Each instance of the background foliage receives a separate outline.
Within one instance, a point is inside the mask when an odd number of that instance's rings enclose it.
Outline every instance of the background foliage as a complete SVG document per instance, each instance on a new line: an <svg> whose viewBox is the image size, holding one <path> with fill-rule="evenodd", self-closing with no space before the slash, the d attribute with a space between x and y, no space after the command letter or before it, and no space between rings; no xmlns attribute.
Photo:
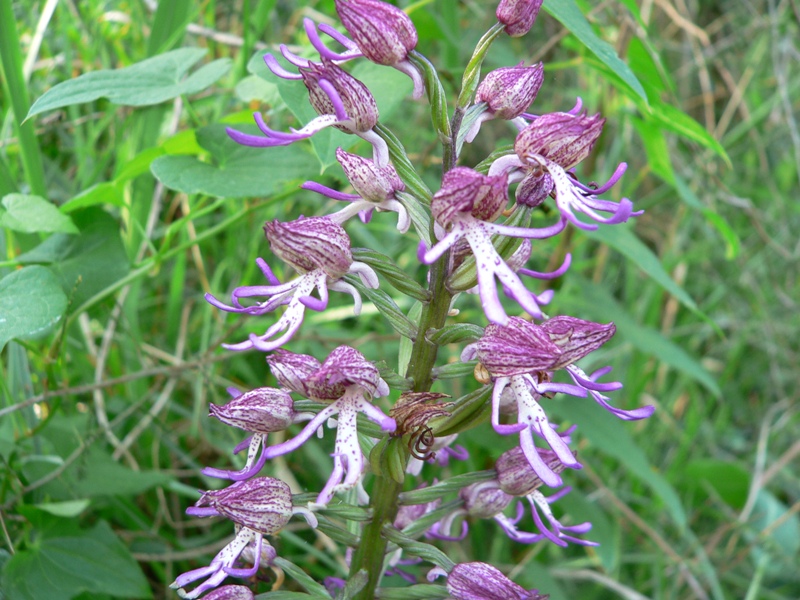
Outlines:
<svg viewBox="0 0 800 600"><path fill-rule="evenodd" d="M227 384L244 388L272 384L260 353L224 353L218 344L264 327L264 320L226 317L203 302L204 292L225 295L234 285L258 280L255 257L271 258L259 228L265 219L325 212L319 198L296 187L312 176L340 186L345 180L332 154L337 145L355 148L352 136L326 131L308 144L268 151L239 147L225 136L223 123L250 124L252 110L261 110L278 129L308 118L304 89L271 79L259 54L282 41L301 53L307 43L298 25L304 16L333 23L333 0L205 2L16 2L0 0L0 43L3 79L0 142L0 235L7 254L0 266L0 344L2 348L2 407L0 411L0 597L37 599L175 597L165 586L181 571L207 562L230 534L228 525L186 518L182 511L215 482L198 476L202 464L227 465L236 434L206 418L208 402L221 403ZM602 3L549 1L530 36L496 43L486 67L545 60L545 83L534 107L539 112L569 109L577 96L608 119L603 136L583 170L601 180L622 159L630 164L621 191L647 212L629 227L561 235L557 245L538 244L534 260L556 266L569 250L574 266L560 282L555 304L562 312L618 324L618 336L597 361L613 364L625 388L618 401L627 408L655 402L659 409L650 421L623 425L585 403L563 401L552 405L558 418L579 424L582 472L570 475L576 492L562 502L575 522L592 519L598 549L514 545L487 523L475 523L468 543L446 547L453 560L483 560L503 567L517 582L549 592L552 598L799 598L800 500L798 421L798 174L800 167L799 7L794 0L610 0ZM493 21L494 2L435 0L412 7L421 45L455 89L472 46ZM319 355L346 341L397 370L398 336L370 304L357 320L343 304L307 320L291 350ZM395 72L360 63L354 72L375 90L383 121L397 131L436 189L438 159L426 112L407 99L409 84ZM289 528L276 541L281 555L303 565L315 578L341 573L345 557L324 536ZM413 245L379 217L370 228L349 228L355 246L378 247L422 280ZM315 489L329 459L321 445L275 461L274 473L300 490ZM459 438L472 457L451 473L488 467L503 449L474 430ZM464 164L477 164L496 146L513 140L511 131L493 122L465 153ZM477 383L443 380L441 389L458 395ZM412 310L410 299L396 295L401 310Z"/></svg>

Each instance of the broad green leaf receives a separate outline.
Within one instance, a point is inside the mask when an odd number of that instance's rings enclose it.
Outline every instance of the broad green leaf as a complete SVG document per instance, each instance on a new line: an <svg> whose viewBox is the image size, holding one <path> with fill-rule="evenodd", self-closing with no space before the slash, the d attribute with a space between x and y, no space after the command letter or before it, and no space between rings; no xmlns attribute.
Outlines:
<svg viewBox="0 0 800 600"><path fill-rule="evenodd" d="M686 485L700 493L700 502L708 497L707 485L711 487L723 501L737 511L741 510L746 501L751 477L747 469L736 463L712 458L691 460L682 470L678 483Z"/></svg>
<svg viewBox="0 0 800 600"><path fill-rule="evenodd" d="M612 415L588 398L564 398L559 402L551 404L554 412L578 425L578 431L591 442L594 447L615 458L627 469L651 487L661 499L674 522L682 529L686 526L687 517L678 494L670 484L648 461L644 452L636 443L631 435L627 424ZM656 426L650 422L651 427Z"/></svg>
<svg viewBox="0 0 800 600"><path fill-rule="evenodd" d="M7 600L68 600L82 593L101 594L124 598L152 598L147 581L137 563L106 522L102 521L90 530L66 532L59 536L57 525L51 526L47 536L34 546L16 553L4 567L0 588L5 592Z"/></svg>
<svg viewBox="0 0 800 600"><path fill-rule="evenodd" d="M658 258L645 244L640 241L629 227L615 225L613 226L600 226L597 230L584 232L587 236L604 243L620 252L640 268L647 275L687 307L696 313L702 314L694 301L683 288L674 281L665 270Z"/></svg>
<svg viewBox="0 0 800 600"><path fill-rule="evenodd" d="M111 459L109 455L101 450L90 451L88 459L82 463L78 469L70 469L76 477L74 484L74 493L85 497L106 496L136 496L153 487L164 487L174 479L165 473L150 470L134 471Z"/></svg>
<svg viewBox="0 0 800 600"><path fill-rule="evenodd" d="M317 162L302 143L279 148L255 148L239 145L228 137L224 125L216 124L197 130L197 141L202 147L210 152L212 161L205 162L194 156L166 155L155 159L150 168L155 177L169 188L189 194L199 193L227 198L269 196L283 190L291 183L299 183L318 175ZM236 127L242 131L256 132L257 128L249 124Z"/></svg>
<svg viewBox="0 0 800 600"><path fill-rule="evenodd" d="M646 103L648 102L647 96L641 84L629 67L619 57L612 46L597 36L574 0L544 0L544 9L552 16L561 23L582 43L616 74Z"/></svg>
<svg viewBox="0 0 800 600"><path fill-rule="evenodd" d="M38 196L19 194L10 194L3 197L1 202L5 212L0 211L0 226L16 231L27 233L35 233L39 232L46 233L58 232L69 233L79 233L77 229L70 218L59 211L57 207L45 199Z"/></svg>
<svg viewBox="0 0 800 600"><path fill-rule="evenodd" d="M35 338L49 333L61 319L67 306L67 298L56 277L48 268L37 266L31 266L12 272L0 281L0 350L12 339L26 339Z"/></svg>
<svg viewBox="0 0 800 600"><path fill-rule="evenodd" d="M73 306L78 306L128 273L129 269L129 261L120 237L119 225L116 220L97 207L74 213L74 220L80 230L80 235L54 234L34 249L18 257L19 262L25 264L37 263L48 264L60 280L64 292L70 296Z"/></svg>
<svg viewBox="0 0 800 600"><path fill-rule="evenodd" d="M766 572L773 576L777 576L784 573L786 569L796 569L800 555L800 519L795 510L791 509L768 490L763 488L759 492L752 512L751 523L757 533L766 532L766 535L755 535L751 533L747 536L753 542L751 554L754 564L758 564L765 555L768 561Z"/></svg>
<svg viewBox="0 0 800 600"><path fill-rule="evenodd" d="M35 101L26 118L57 108L93 101L104 97L113 103L128 106L142 106L158 104L185 94L194 94L210 86L228 71L232 62L228 59L220 59L204 65L188 76L184 78L191 67L201 60L207 51L200 48L181 48L145 60L122 69L93 71L56 85Z"/></svg>
<svg viewBox="0 0 800 600"><path fill-rule="evenodd" d="M716 380L699 362L682 348L665 337L655 329L640 324L629 314L627 310L604 289L582 278L574 276L570 281L580 287L579 294L561 294L560 298L564 309L569 309L588 318L600 321L614 321L618 335L644 353L660 361L673 367L701 384L717 397L721 397L721 390Z"/></svg>
<svg viewBox="0 0 800 600"><path fill-rule="evenodd" d="M81 514L89 505L91 501L87 499L76 500L60 502L48 502L35 505L38 509L53 515L61 517L75 517Z"/></svg>

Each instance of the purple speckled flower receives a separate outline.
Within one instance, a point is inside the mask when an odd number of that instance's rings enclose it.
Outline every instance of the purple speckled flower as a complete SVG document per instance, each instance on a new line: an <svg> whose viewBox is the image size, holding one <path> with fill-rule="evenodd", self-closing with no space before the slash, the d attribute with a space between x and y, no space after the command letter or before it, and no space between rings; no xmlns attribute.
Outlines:
<svg viewBox="0 0 800 600"><path fill-rule="evenodd" d="M292 496L287 484L270 476L236 483L224 489L205 492L194 506L186 510L187 514L200 517L223 516L234 522L237 530L236 537L215 556L209 566L196 569L180 575L170 587L177 589L183 598L194 599L207 591L216 588L228 575L246 578L254 576L260 566L260 561L256 562L249 568L235 568L235 564L245 550L252 545L254 556L262 557L266 553L273 561L276 552L264 538L281 530L295 513L303 515L312 526L316 526L316 517L305 509L292 507ZM183 591L184 586L205 577L205 581L189 593Z"/></svg>
<svg viewBox="0 0 800 600"><path fill-rule="evenodd" d="M309 92L309 101L319 116L300 129L285 133L273 130L268 127L259 113L254 114L255 121L264 136L247 134L230 128L226 129L228 135L238 143L249 146L262 147L284 146L310 137L324 128L333 126L347 133L356 134L372 144L375 162L383 167L389 160L387 144L372 130L378 121L378 108L374 98L366 86L324 56L321 63L314 63L294 56L299 67L299 74L290 73L281 67L272 55L267 54L265 58L266 63L275 74L284 78L302 80Z"/></svg>
<svg viewBox="0 0 800 600"><path fill-rule="evenodd" d="M253 600L254 596L252 591L248 587L236 585L228 585L217 588L203 597L203 600Z"/></svg>
<svg viewBox="0 0 800 600"><path fill-rule="evenodd" d="M447 575L447 588L448 592L454 600L546 600L547 596L540 595L537 590L526 590L506 577L500 570L493 566L482 562L457 563ZM446 572L435 567L428 576L429 580Z"/></svg>
<svg viewBox="0 0 800 600"><path fill-rule="evenodd" d="M516 527L524 512L522 504L518 504L516 517L511 519L502 515L494 516L510 538L523 543L535 543L546 539L560 546L567 546L569 542L587 546L597 546L597 543L580 539L570 534L582 534L591 530L591 523L587 522L570 526L564 526L554 517L550 504L571 491L569 487L565 488L548 498L538 490L544 483L541 478L532 468L522 448L516 447L500 455L496 463L497 483L500 489L510 495L527 498L531 506L534 522L540 533L530 533L519 531ZM542 450L540 454L553 472L560 473L565 467L554 452ZM551 528L546 526L538 512L543 512Z"/></svg>
<svg viewBox="0 0 800 600"><path fill-rule="evenodd" d="M311 357L304 357L285 351L273 354L267 359L273 372L282 384L311 399L327 403L327 407L321 411L292 439L267 449L264 454L268 460L297 449L334 415L338 415L334 457L334 468L327 483L316 500L316 505L323 506L330 502L336 492L351 489L360 483L364 460L358 440L357 417L359 411L380 425L383 431L390 432L395 430L397 424L372 403L372 398L386 395L389 391L387 384L381 379L377 368L358 351L348 346L340 346L331 353L321 365ZM300 368L293 372L294 365Z"/></svg>
<svg viewBox="0 0 800 600"><path fill-rule="evenodd" d="M557 206L562 215L577 227L589 230L598 228L596 224L585 223L577 218L576 211L585 214L595 221L606 224L624 223L629 217L638 215L642 212L633 212L631 200L624 198L618 203L596 198L608 190L620 179L626 168L626 164L622 162L607 183L599 187L578 182L570 170L587 157L602 131L604 120L598 115L588 116L580 110L580 102L571 112L551 113L532 118L532 122L518 134L514 145L515 154L499 158L490 166L489 175L508 173L510 182L522 181L518 195L519 201L528 206L538 205L549 195L554 192ZM611 213L608 217L601 216L600 212Z"/></svg>
<svg viewBox="0 0 800 600"><path fill-rule="evenodd" d="M502 283L507 294L513 297L531 316L542 317L538 302L546 303L546 298L538 298L528 291L512 268L500 257L492 243L492 233L514 237L543 239L555 235L564 228L566 222L563 218L553 226L541 229L508 226L492 222L503 210L507 201L507 179L505 175L487 176L465 167L457 167L445 174L442 187L432 198L431 210L438 223L446 233L432 248L427 249L421 244L419 254L422 263L431 264L462 239L466 240L475 256L478 288L483 308L488 319L494 323L505 324L508 318L499 300L495 282L495 277Z"/></svg>
<svg viewBox="0 0 800 600"><path fill-rule="evenodd" d="M226 305L207 293L206 300L217 308L230 312L258 315L266 314L283 305L288 305L281 317L260 336L251 334L248 340L235 344L222 344L226 349L237 350L257 349L266 352L279 348L294 335L302 323L306 307L319 312L327 307L329 290L344 292L354 296L354 313L359 315L361 308L361 299L357 289L341 279L346 273L357 274L366 287L378 288L378 277L370 267L352 259L349 239L342 226L326 217L309 217L286 223L273 222L265 224L265 232L274 252L298 271L299 277L282 285L264 260L260 259L256 261L270 285L264 286L241 286L232 291L232 305ZM243 306L240 299L265 296L270 299L251 306ZM319 300L311 295L315 288L319 294Z"/></svg>
<svg viewBox="0 0 800 600"><path fill-rule="evenodd" d="M512 37L518 37L526 34L531 28L537 16L543 2L543 0L501 0L496 11L496 17L501 24L505 25L505 30L508 35Z"/></svg>
<svg viewBox="0 0 800 600"><path fill-rule="evenodd" d="M411 222L407 210L396 197L396 193L404 190L405 186L391 163L379 168L373 160L349 153L338 147L335 154L356 194L343 193L313 181L305 182L301 187L321 194L335 200L351 202L349 206L327 217L338 223L342 223L358 213L364 223L370 221L373 210L398 212L397 228L402 234L407 231Z"/></svg>
<svg viewBox="0 0 800 600"><path fill-rule="evenodd" d="M291 424L308 417L304 414L295 412L293 405L293 400L287 391L270 388L258 388L236 396L223 406L209 404L210 416L214 417L226 424L243 430L253 434L250 438L235 448L234 454L247 447L248 451L247 460L243 469L238 472L207 467L202 471L205 475L239 481L249 478L258 473L265 463L264 452L259 457L259 448L266 449L266 441L269 433L285 430Z"/></svg>
<svg viewBox="0 0 800 600"><path fill-rule="evenodd" d="M535 99L543 80L543 67L542 62L526 68L521 62L518 66L499 68L488 73L477 89L475 103L486 102L486 109L471 126L465 137L467 142L472 142L477 135L483 122L493 119L513 120L521 116Z"/></svg>
<svg viewBox="0 0 800 600"><path fill-rule="evenodd" d="M570 317L556 317L537 325L518 317L511 317L507 325L488 325L480 341L466 347L462 355L462 360L478 358L494 379L492 407L492 423L495 430L504 435L519 433L521 447L532 469L548 485L554 487L562 484L560 476L549 466L542 449L536 446L534 436L544 439L563 465L578 469L580 465L568 446L563 435L558 433L549 421L541 404L542 399L558 392L580 397L590 395L605 409L626 420L642 419L650 416L655 408L648 406L629 411L612 407L601 392L619 389L622 385L617 382L601 384L595 380L611 369L602 369L589 376L573 363L598 348L614 334L614 324L603 325ZM504 425L500 423L500 410L508 404L516 405L517 425ZM575 384L552 383L552 372L558 369L566 369Z"/></svg>

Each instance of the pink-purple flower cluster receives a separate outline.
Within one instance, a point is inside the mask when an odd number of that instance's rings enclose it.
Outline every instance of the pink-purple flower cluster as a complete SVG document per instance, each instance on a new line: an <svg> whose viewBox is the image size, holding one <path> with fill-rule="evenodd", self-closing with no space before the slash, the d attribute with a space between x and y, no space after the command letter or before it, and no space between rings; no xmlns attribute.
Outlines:
<svg viewBox="0 0 800 600"><path fill-rule="evenodd" d="M570 111L537 115L527 112L544 85L543 64L495 69L474 85L471 107L460 106L447 140L440 125L439 137L449 149L475 140L486 121L505 121L517 132L513 150L497 158L484 170L456 165L459 149L445 166L439 190L423 195L411 161L379 124L379 106L369 89L341 66L358 57L408 73L414 83L414 98L437 96L437 81L416 49L418 37L411 18L397 6L378 0L334 0L345 34L332 26L304 20L305 31L319 61L303 57L281 45L282 62L272 53L263 58L276 76L303 82L317 118L287 133L270 128L258 112L254 118L263 136L227 129L231 138L242 145L269 148L296 143L330 126L362 138L373 146L369 159L339 147L335 154L352 192L309 181L302 188L348 205L332 214L266 222L263 228L272 253L298 274L282 284L264 259L256 259L267 284L236 286L227 305L209 294L206 300L219 310L257 317L280 313L264 331L223 347L235 351L261 350L279 387L258 387L243 393L232 388L226 405L210 405L210 416L248 434L233 452L248 451L241 469L206 467L203 475L232 483L223 489L206 491L188 514L200 517L222 516L233 522L237 536L209 564L179 576L173 585L186 599L199 597L250 600L253 592L241 586L219 586L227 576L250 577L277 557L266 536L279 532L296 513L316 527L315 512L334 504L338 492L369 508L359 535L342 531L355 541L346 554L356 576L366 560L382 571L390 531L395 545L387 570L415 583L417 577L399 568L427 560L437 564L428 577L446 576L446 592L457 600L545 600L536 590L525 590L492 566L478 562L455 564L403 535L456 541L467 535L470 519L493 519L514 542L595 545L581 538L592 524L563 525L553 512L552 503L570 491L568 486L548 497L540 489L563 486L562 472L581 468L570 442L576 427L561 427L549 419L544 406L556 396L591 397L599 406L624 420L644 419L654 412L651 406L630 410L615 408L606 394L622 388L620 382L601 382L610 366L587 374L576 364L612 338L616 327L567 316L549 316L542 310L554 300L553 291L532 292L520 276L546 280L565 275L571 264L569 254L560 268L548 274L527 268L533 241L554 237L571 225L584 229L619 223L639 214L627 198L617 202L600 199L624 174L624 162L605 185L581 184L574 169L588 156L602 132L604 118L583 112L581 102ZM408 369L397 385L404 393L387 415L374 401L391 393L377 366L354 347L340 344L323 359L285 349L302 329L306 309L325 311L331 289L353 296L356 316L362 308L361 293L377 295L382 273L398 289L420 286L396 264L360 262L344 227L355 214L366 224L376 212L395 212L400 233L428 228L418 246L418 260L432 266L429 289L415 296L425 306L422 315L444 315L433 327L429 316L399 330L412 346ZM477 292L488 326L463 349L462 362L476 361L479 382L491 386L490 421L496 434L519 436L519 444L497 458L492 477L461 486L451 504L442 503L444 491L418 504L397 505L400 486L390 486L396 496L372 502L363 485L366 472L401 484L407 476L419 476L425 462L445 465L450 458L467 459L467 450L453 445L458 433L475 422L447 432L454 403L437 403L445 394L430 392L438 335L462 293ZM295 451L326 428L336 428L332 469L313 501L298 507L286 482L259 474L268 461ZM542 0L501 0L492 32L521 37L532 28ZM385 301L379 308L394 323L411 321ZM269 446L269 436L301 424L302 428L282 442ZM338 595L349 583L331 575L325 585ZM526 513L522 499L528 501L534 532L520 524ZM437 494L440 486L423 483L415 493ZM466 111L471 115L469 127L459 138L458 127ZM364 557L359 545L378 548L376 557ZM381 574L369 573L367 588L373 591ZM539 209L551 199L555 212ZM502 302L497 283L512 302ZM204 578L192 591L183 588Z"/></svg>

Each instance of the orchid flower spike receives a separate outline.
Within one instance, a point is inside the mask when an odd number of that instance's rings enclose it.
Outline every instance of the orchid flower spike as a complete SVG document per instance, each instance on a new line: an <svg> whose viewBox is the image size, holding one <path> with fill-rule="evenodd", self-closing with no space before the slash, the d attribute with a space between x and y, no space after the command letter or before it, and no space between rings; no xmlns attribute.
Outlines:
<svg viewBox="0 0 800 600"><path fill-rule="evenodd" d="M296 279L282 285L262 258L256 261L270 285L264 286L241 286L232 291L232 305L226 305L207 293L206 300L217 308L230 312L258 315L267 314L282 305L288 305L281 317L260 336L251 334L248 340L235 344L222 344L225 348L233 350L257 349L266 352L279 348L295 334L302 323L306 308L322 312L328 305L328 290L344 292L354 296L354 314L360 314L361 298L355 287L341 279L347 274L357 274L368 288L377 288L379 283L376 273L365 264L353 260L348 235L339 224L326 217L309 217L287 223L267 222L264 227L273 252L295 269L301 275ZM242 304L241 299L266 296L268 300L248 306ZM318 299L310 295L315 288L319 294Z"/></svg>
<svg viewBox="0 0 800 600"><path fill-rule="evenodd" d="M495 277L502 283L507 294L519 303L521 307L534 317L543 317L538 304L547 302L529 292L512 268L502 259L493 245L491 235L496 234L514 237L542 239L558 234L566 226L563 219L551 226L540 229L508 226L493 222L505 209L507 201L507 177L505 173L495 176L487 176L465 167L457 167L445 174L442 188L432 197L431 210L437 222L446 233L431 249L420 247L419 258L425 264L433 263L460 240L465 239L475 257L478 287L482 305L488 319L494 323L505 324L508 318L499 300L495 282Z"/></svg>
<svg viewBox="0 0 800 600"><path fill-rule="evenodd" d="M273 373L283 386L310 399L328 404L292 439L267 449L264 456L269 459L294 451L307 441L327 421L337 414L334 460L334 468L327 483L317 498L314 507L325 506L331 500L336 492L352 489L360 483L364 461L358 440L357 417L359 411L379 424L384 432L395 431L396 423L372 403L372 398L384 396L390 392L388 386L381 378L377 368L358 351L348 346L340 346L334 350L322 364L310 356L296 354L283 350L271 354L267 359Z"/></svg>
<svg viewBox="0 0 800 600"><path fill-rule="evenodd" d="M397 198L396 193L404 190L405 186L391 163L379 168L374 161L344 151L340 146L336 152L337 159L343 169L348 180L357 193L353 194L343 193L312 181L305 182L301 187L318 193L335 200L350 202L351 205L327 217L335 222L341 223L358 213L363 223L369 222L374 210L395 212L398 214L397 229L402 233L408 231L411 221L407 210Z"/></svg>

